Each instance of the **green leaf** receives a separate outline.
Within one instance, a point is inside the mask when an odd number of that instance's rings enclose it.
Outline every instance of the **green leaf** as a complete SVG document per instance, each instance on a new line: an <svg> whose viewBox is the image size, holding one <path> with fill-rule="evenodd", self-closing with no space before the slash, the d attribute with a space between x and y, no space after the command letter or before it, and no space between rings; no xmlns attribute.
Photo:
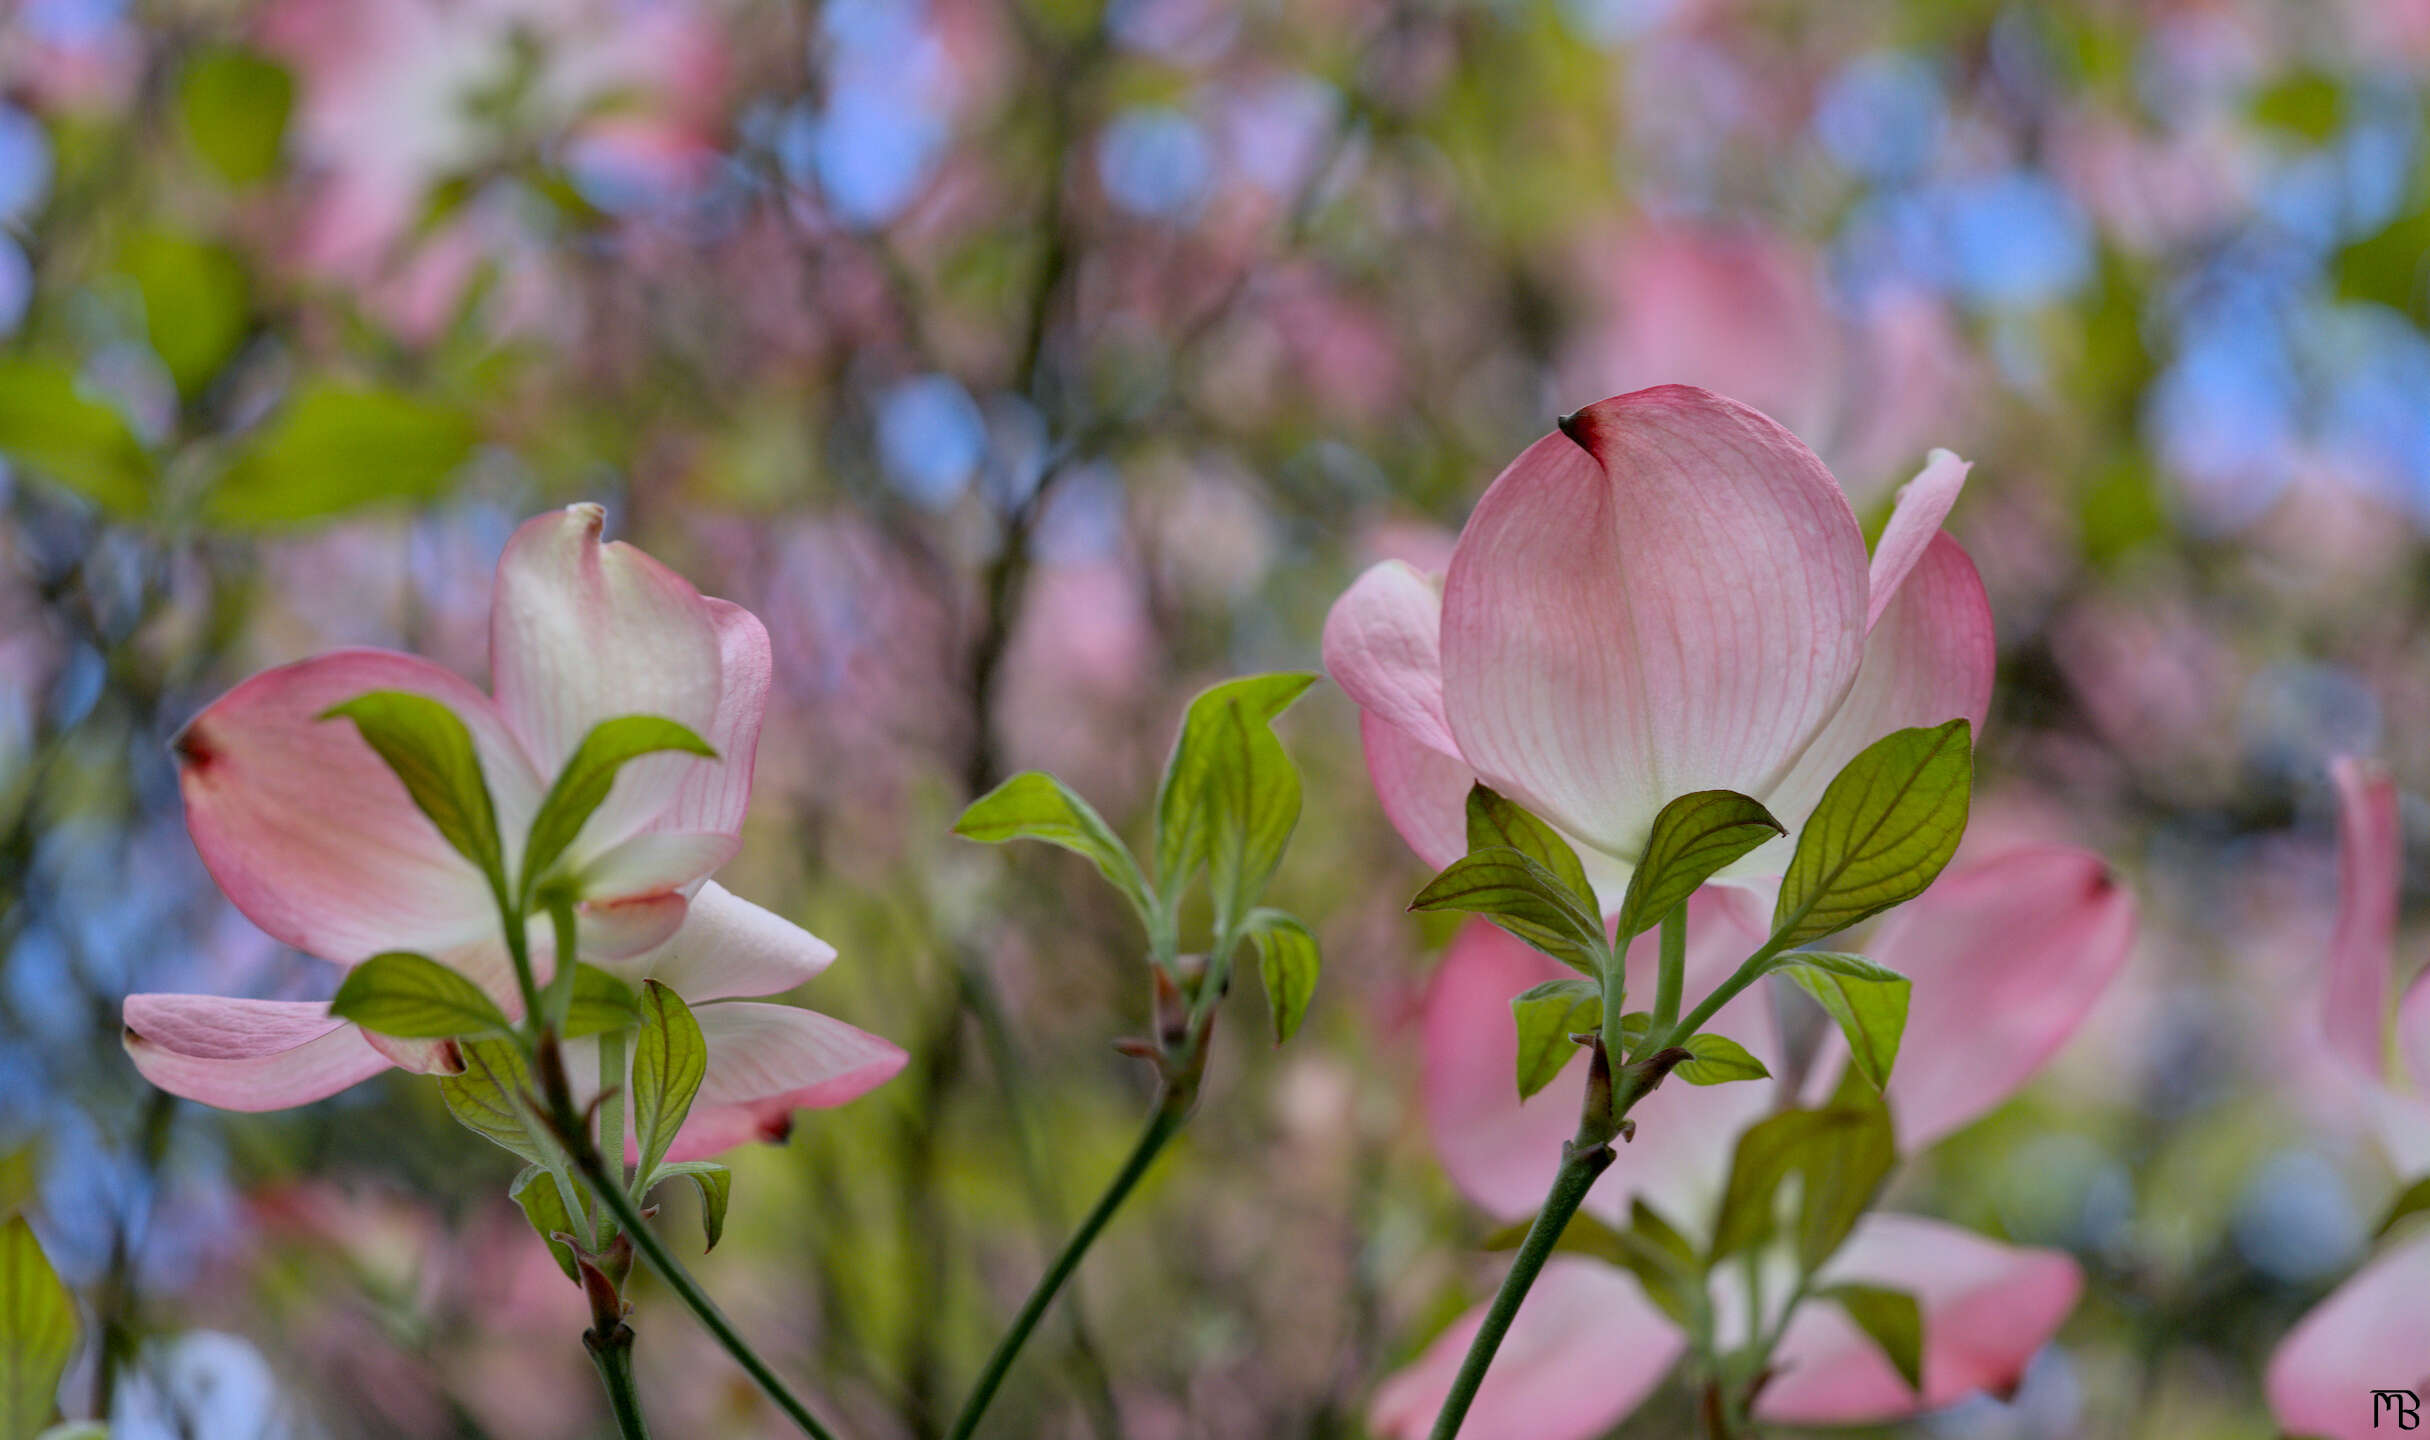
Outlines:
<svg viewBox="0 0 2430 1440"><path fill-rule="evenodd" d="M1803 962L1807 956L1793 953L1784 969L1789 979L1822 1006L1846 1036L1855 1068L1878 1090L1886 1085L1898 1051L1909 1009L1911 982L1893 973L1886 979L1869 979ZM1833 957L1842 960L1860 957Z"/></svg>
<svg viewBox="0 0 2430 1440"><path fill-rule="evenodd" d="M1682 794L1665 805L1654 820L1641 861L1632 873L1623 905L1620 944L1661 920L1722 869L1786 831L1761 804L1744 795L1721 789Z"/></svg>
<svg viewBox="0 0 2430 1440"><path fill-rule="evenodd" d="M527 901L578 836L584 824L606 799L623 764L647 755L678 752L715 760L718 752L689 728L673 720L643 714L609 719L592 727L557 776L533 820L525 851L520 892Z"/></svg>
<svg viewBox="0 0 2430 1440"><path fill-rule="evenodd" d="M276 171L294 98L294 80L284 67L257 53L230 47L216 47L199 52L186 66L177 90L178 113L188 140L204 163L226 183L243 188L265 179Z"/></svg>
<svg viewBox="0 0 2430 1440"><path fill-rule="evenodd" d="M1208 875L1218 937L1231 935L1242 925L1276 872L1302 809L1301 779L1279 740L1262 720L1252 721L1240 701L1234 699L1217 714L1209 738L1210 760L1205 779L1211 824L1207 854Z"/></svg>
<svg viewBox="0 0 2430 1440"><path fill-rule="evenodd" d="M577 962L568 1012L561 1028L566 1039L625 1030L639 1021L639 998L631 984L588 963Z"/></svg>
<svg viewBox="0 0 2430 1440"><path fill-rule="evenodd" d="M1671 1074L1691 1085L1706 1086L1738 1081L1769 1078L1769 1072L1760 1061L1736 1042L1718 1034L1702 1032L1677 1043L1693 1057L1676 1065Z"/></svg>
<svg viewBox="0 0 2430 1440"><path fill-rule="evenodd" d="M1015 775L970 805L953 826L954 833L979 843L999 844L1018 839L1039 840L1085 856L1130 902L1144 923L1152 927L1156 900L1130 852L1091 805L1050 774L1032 771Z"/></svg>
<svg viewBox="0 0 2430 1440"><path fill-rule="evenodd" d="M1301 921L1284 911L1262 907L1249 913L1246 932L1257 954L1261 981L1268 1001L1276 1045L1287 1042L1299 1029L1319 979L1320 955L1316 939Z"/></svg>
<svg viewBox="0 0 2430 1440"><path fill-rule="evenodd" d="M1692 1327L1692 1316L1703 1304L1704 1269L1691 1243L1643 1201L1634 1201L1630 1226L1617 1229L1585 1209L1575 1213L1554 1246L1557 1252L1584 1255L1627 1269L1635 1275L1647 1297L1679 1326ZM1533 1221L1525 1221L1497 1230L1485 1239L1486 1250L1514 1250L1522 1244Z"/></svg>
<svg viewBox="0 0 2430 1440"><path fill-rule="evenodd" d="M1757 1247L1771 1236L1777 1223L1774 1201L1781 1184L1798 1169L1815 1125L1818 1111L1790 1110L1768 1117L1741 1133L1734 1150L1731 1168L1713 1238L1711 1255L1715 1261Z"/></svg>
<svg viewBox="0 0 2430 1440"><path fill-rule="evenodd" d="M478 434L470 418L455 408L388 390L314 379L300 385L279 416L245 442L204 503L204 520L216 526L241 529L295 526L381 503L417 504L435 498L473 450Z"/></svg>
<svg viewBox="0 0 2430 1440"><path fill-rule="evenodd" d="M511 1023L493 1000L474 982L425 955L397 950L376 955L352 967L330 1003L330 1013L382 1035L415 1039L440 1039L508 1031Z"/></svg>
<svg viewBox="0 0 2430 1440"><path fill-rule="evenodd" d="M1785 969L1794 966L1802 966L1858 981L1877 982L1905 981L1908 977L1898 971L1882 965L1864 956L1850 953L1823 951L1793 951L1777 957L1775 968Z"/></svg>
<svg viewBox="0 0 2430 1440"><path fill-rule="evenodd" d="M569 1280L580 1283L574 1251L556 1237L561 1234L570 1236L582 1234L582 1230L568 1211L555 1176L540 1164L526 1165L509 1186L509 1195L521 1209L534 1232L543 1240Z"/></svg>
<svg viewBox="0 0 2430 1440"><path fill-rule="evenodd" d="M62 362L23 358L0 361L0 451L38 477L86 497L119 519L138 519L148 514L152 499L153 461L123 415L112 405L86 394L74 369Z"/></svg>
<svg viewBox="0 0 2430 1440"><path fill-rule="evenodd" d="M1469 851L1498 847L1514 850L1543 866L1571 891L1581 910L1600 915L1599 903L1583 866L1573 848L1556 830L1512 801L1480 783L1471 787L1466 803L1466 837Z"/></svg>
<svg viewBox="0 0 2430 1440"><path fill-rule="evenodd" d="M1816 1113L1821 1116L1804 1165L1795 1250L1806 1274L1820 1268L1837 1250L1872 1205L1897 1162L1896 1138L1889 1114L1878 1095L1844 1085L1832 1102Z"/></svg>
<svg viewBox="0 0 2430 1440"><path fill-rule="evenodd" d="M1559 879L1535 861L1513 850L1496 847L1473 851L1444 870L1409 904L1412 911L1452 910L1483 915L1529 945L1590 976L1599 975L1604 949L1603 930L1598 920L1583 910Z"/></svg>
<svg viewBox="0 0 2430 1440"><path fill-rule="evenodd" d="M1831 783L1801 832L1775 908L1774 938L1785 946L1824 937L1916 896L1932 882L1953 854L1966 826L1972 773L1970 723L1961 718L1939 726L1896 731L1861 752Z"/></svg>
<svg viewBox="0 0 2430 1440"><path fill-rule="evenodd" d="M732 1174L726 1166L710 1161L691 1161L661 1166L656 1170L650 1189L665 1179L681 1177L693 1181L698 1193L705 1238L705 1249L713 1250L722 1237L732 1191Z"/></svg>
<svg viewBox="0 0 2430 1440"><path fill-rule="evenodd" d="M1919 1304L1912 1294L1882 1287L1857 1284L1840 1284L1818 1291L1819 1297L1835 1301L1854 1323L1882 1350L1912 1392L1921 1393L1923 1322Z"/></svg>
<svg viewBox="0 0 2430 1440"><path fill-rule="evenodd" d="M1895 1141L1887 1111L1877 1098L1843 1089L1838 1097L1820 1109L1786 1111L1758 1123L1740 1135L1712 1244L1715 1261L1764 1243L1776 1230L1775 1201L1782 1183L1793 1174L1801 1179L1794 1242L1802 1270L1809 1274L1833 1254L1868 1207L1896 1161Z"/></svg>
<svg viewBox="0 0 2430 1440"><path fill-rule="evenodd" d="M73 1298L53 1269L24 1217L13 1215L0 1225L0 1436L10 1440L35 1434L47 1425L56 1407L57 1389L76 1345L79 1323Z"/></svg>
<svg viewBox="0 0 2430 1440"><path fill-rule="evenodd" d="M1664 1255L1674 1264L1692 1269L1699 1267L1701 1263L1693 1242L1639 1196L1631 1201L1632 1217L1631 1229L1657 1253Z"/></svg>
<svg viewBox="0 0 2430 1440"><path fill-rule="evenodd" d="M640 1155L639 1174L654 1173L689 1112L704 1077L707 1054L701 1030L688 1007L673 990L654 980L646 980L642 986L641 1021L632 1064L633 1119Z"/></svg>
<svg viewBox="0 0 2430 1440"><path fill-rule="evenodd" d="M1533 1096L1554 1080L1580 1048L1570 1037L1574 1033L1592 1033L1601 1026L1602 996L1600 983L1585 979L1557 979L1540 984L1512 998L1510 1004L1517 1031L1516 1081L1522 1101Z"/></svg>
<svg viewBox="0 0 2430 1440"><path fill-rule="evenodd" d="M2344 88L2335 76L2315 70L2296 70L2262 89L2252 100L2250 117L2262 127L2283 131L2315 145L2327 144L2344 126L2348 110Z"/></svg>
<svg viewBox="0 0 2430 1440"><path fill-rule="evenodd" d="M156 230L136 235L119 251L118 268L132 281L142 301L146 328L152 346L182 394L191 398L219 372L244 338L249 304L246 270L232 250L171 232Z"/></svg>
<svg viewBox="0 0 2430 1440"><path fill-rule="evenodd" d="M2375 1233L2375 1238L2384 1238L2403 1222L2430 1209L2430 1175L2411 1183L2392 1203Z"/></svg>
<svg viewBox="0 0 2430 1440"><path fill-rule="evenodd" d="M95 1421L62 1423L40 1433L38 1440L111 1440L107 1427Z"/></svg>
<svg viewBox="0 0 2430 1440"><path fill-rule="evenodd" d="M462 1040L457 1047L465 1068L460 1074L439 1077L439 1091L451 1115L464 1127L529 1162L546 1167L564 1163L553 1140L547 1137L527 1108L524 1098L531 1090L531 1076L519 1051L510 1040Z"/></svg>
<svg viewBox="0 0 2430 1440"><path fill-rule="evenodd" d="M38 1180L41 1155L36 1145L31 1142L0 1152L0 1214L12 1213L28 1206L33 1198Z"/></svg>
<svg viewBox="0 0 2430 1440"><path fill-rule="evenodd" d="M461 719L444 705L425 696L401 691L372 691L324 711L322 718L352 719L365 740L400 778L416 806L430 819L450 845L476 865L500 893L506 892L502 853L494 809L473 739Z"/></svg>
<svg viewBox="0 0 2430 1440"><path fill-rule="evenodd" d="M1232 705L1239 705L1243 719L1254 725L1269 725L1319 678L1310 672L1280 672L1241 678L1212 687L1194 699L1187 712L1159 786L1156 804L1157 846L1156 880L1168 904L1174 903L1190 875L1206 860L1213 837L1213 818L1209 811L1207 780L1216 755L1215 731Z"/></svg>

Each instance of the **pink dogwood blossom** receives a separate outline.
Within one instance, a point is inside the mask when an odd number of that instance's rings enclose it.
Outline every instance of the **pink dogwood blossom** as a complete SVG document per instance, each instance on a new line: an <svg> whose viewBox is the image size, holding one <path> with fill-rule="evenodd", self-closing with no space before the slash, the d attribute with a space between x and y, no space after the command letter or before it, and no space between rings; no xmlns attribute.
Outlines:
<svg viewBox="0 0 2430 1440"><path fill-rule="evenodd" d="M507 328L547 332L565 307L543 239L511 203L493 204L476 194L453 214L430 219L430 191L443 182L480 175L518 144L545 137L573 172L652 193L681 191L710 168L727 55L712 13L684 0L283 0L265 9L261 25L266 45L292 63L302 84L294 141L313 186L293 241L302 267L355 288L369 306L411 339L434 339L485 265L498 265Z"/></svg>
<svg viewBox="0 0 2430 1440"><path fill-rule="evenodd" d="M1759 412L1702 390L1670 385L1588 405L1513 461L1480 499L1440 579L1391 561L1367 570L1334 605L1323 634L1327 669L1360 706L1368 767L1388 816L1420 857L1440 868L1465 853L1464 796L1479 779L1521 803L1572 839L1607 903L1616 903L1660 806L1688 791L1725 787L1755 796L1794 832L1847 760L1891 730L1964 717L1979 724L1988 704L1995 654L1987 597L1970 558L1938 528L1964 482L1967 463L1942 450L1904 490L1870 561L1852 507L1827 469L1800 440ZM1730 871L1735 878L1778 873L1791 851L1786 839L1760 848Z"/></svg>
<svg viewBox="0 0 2430 1440"><path fill-rule="evenodd" d="M2410 1180L2430 1165L2430 976L2416 979L2391 1006L2393 944L2402 878L2402 834L2397 787L2385 773L2356 758L2342 757L2331 768L2339 799L2340 908L2327 959L2319 1038L2349 1111L2366 1116L2398 1174ZM2373 1258L2303 1319L2276 1351L2266 1375L2267 1396L2277 1419L2289 1434L2338 1440L2375 1434L2372 1389L2420 1386L2425 1377L2419 1338L2430 1324L2430 1232L2415 1234Z"/></svg>
<svg viewBox="0 0 2430 1440"><path fill-rule="evenodd" d="M526 522L502 554L490 622L494 697L419 656L346 649L256 675L198 714L175 742L189 830L209 872L240 910L274 938L344 968L389 949L427 952L477 980L513 1014L518 1006L494 900L480 871L448 844L350 722L321 718L329 708L372 690L405 690L446 703L470 730L494 802L511 872L546 788L594 724L640 713L678 720L708 741L718 758L658 754L629 763L569 849L566 868L579 885L582 958L634 980L654 976L693 1004L709 1049L708 1073L677 1154L696 1156L780 1130L793 1108L841 1104L893 1075L906 1057L890 1043L808 1009L736 1002L785 992L819 974L835 956L828 944L707 879L738 849L771 669L767 632L747 610L710 597L629 544L602 544L603 511L582 504ZM422 1073L455 1066L452 1043L391 1040L332 1017L324 1003L139 993L125 1001L125 1045L141 1072L166 1090L226 1109L265 1110L310 1103L395 1066ZM553 941L544 922L532 930L535 965L550 970Z"/></svg>
<svg viewBox="0 0 2430 1440"><path fill-rule="evenodd" d="M1868 503L1968 401L1970 363L1956 327L1942 303L1912 289L1889 289L1851 305L1832 295L1822 255L1776 234L1749 227L1640 222L1617 234L1589 235L1582 272L1595 277L1597 322L1581 334L1561 370L1579 393L1596 394L1662 382L1695 384L1740 399L1775 419L1823 455L1859 503Z"/></svg>
<svg viewBox="0 0 2430 1440"><path fill-rule="evenodd" d="M1988 1111L2024 1083L2077 1027L2124 963L2135 931L2135 904L2096 857L2073 849L2034 846L1963 865L1876 929L1865 953L1913 978L1911 1018L1887 1097L1904 1151L1918 1149ZM2073 1307L2082 1277L2064 1254L2006 1246L1932 1219L1880 1213L1863 1220L1817 1282L1877 1284L1914 1294L1924 1314L1923 1392L1910 1391L1880 1351L1832 1305L1805 1304L1790 1316L1756 1413L1780 1424L1879 1423L2011 1385ZM1512 1084L1517 1045L1506 1002L1527 987L1569 972L1483 921L1469 922L1433 978L1423 1006L1424 1102L1436 1147L1455 1185L1498 1220L1521 1221L1538 1206L1574 1127L1587 1075L1580 1063L1524 1104ZM1604 1432L1646 1398L1685 1352L1687 1341L1620 1268L1566 1254L1547 1266L1520 1312L1462 1432L1476 1440L1578 1440ZM1704 1087L1668 1083L1633 1109L1639 1132L1585 1202L1588 1213L1619 1225L1639 1199L1691 1234L1708 1222L1722 1195L1738 1134L1782 1103L1777 1080ZM1371 1418L1377 1434L1401 1438L1426 1434L1483 1310L1457 1321L1412 1365L1379 1388ZM1695 995L1722 978L1765 937L1762 914L1743 891L1716 886L1690 901L1686 990ZM1778 1071L1782 1046L1766 996L1754 989L1725 1005L1711 1024ZM1656 943L1649 934L1630 947L1629 984L1651 993ZM1745 1318L1733 1290L1716 1285L1715 1313Z"/></svg>

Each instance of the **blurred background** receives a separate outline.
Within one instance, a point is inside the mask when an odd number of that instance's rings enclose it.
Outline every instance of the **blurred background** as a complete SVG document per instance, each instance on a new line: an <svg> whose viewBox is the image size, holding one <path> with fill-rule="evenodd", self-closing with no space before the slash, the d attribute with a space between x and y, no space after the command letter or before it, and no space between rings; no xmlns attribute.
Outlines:
<svg viewBox="0 0 2430 1440"><path fill-rule="evenodd" d="M2419 0L828 0L11 0L0 11L0 1169L0 1208L25 1204L97 1332L69 1396L141 1436L580 1437L607 1433L577 1336L584 1310L501 1193L514 1162L451 1125L430 1086L395 1076L286 1116L227 1117L149 1091L116 1044L129 989L324 997L335 973L266 940L216 895L185 836L166 737L250 670L347 643L414 648L483 678L490 567L520 517L577 498L608 502L612 529L767 620L778 665L747 846L724 881L836 942L845 959L803 997L910 1049L902 1078L747 1154L709 1287L859 1437L934 1437L1009 1311L1129 1142L1149 1088L1109 1042L1145 1025L1145 981L1129 916L1077 858L963 846L945 830L965 799L1018 767L1055 769L1132 834L1187 696L1234 672L1314 665L1323 610L1361 566L1394 555L1434 567L1499 465L1583 401L1676 379L1748 400L1801 434L1871 516L1935 444L1977 462L1953 522L1991 587L2003 657L1975 825L2100 848L2143 897L2144 939L2100 1016L2037 1087L1905 1172L1895 1202L2079 1257L2088 1298L2010 1402L1975 1400L1905 1432L1947 1438L2270 1435L2256 1374L2278 1336L2359 1259L2396 1176L2291 1090L2336 893L2327 756L2376 753L2417 796L2430 775L2430 679L2429 5ZM995 1411L996 1434L1357 1437L1371 1386L1493 1285L1502 1263L1434 1163L1414 1100L1413 1005L1448 930L1401 911L1422 874L1377 811L1340 693L1322 688L1284 723L1310 801L1274 897L1318 927L1327 965L1306 1032L1274 1051L1255 995L1236 997L1194 1125L1090 1261ZM668 1435L785 1434L667 1296L639 1283L643 1390ZM1678 1434L1684 1398L1665 1394L1620 1434Z"/></svg>

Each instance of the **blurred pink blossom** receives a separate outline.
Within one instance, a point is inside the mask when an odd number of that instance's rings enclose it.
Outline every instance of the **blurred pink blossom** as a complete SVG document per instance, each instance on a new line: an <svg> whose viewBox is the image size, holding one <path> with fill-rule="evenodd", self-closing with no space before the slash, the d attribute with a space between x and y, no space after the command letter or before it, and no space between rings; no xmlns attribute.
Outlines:
<svg viewBox="0 0 2430 1440"><path fill-rule="evenodd" d="M2345 1082L2343 1110L2359 1114L2374 1131L2399 1176L2410 1179L2430 1167L2430 1090L2430 976L2417 977L2398 998L2393 993L2394 940L2403 864L2398 792L2386 774L2363 760L2345 756L2332 767L2339 798L2339 914L2324 966L2317 1046ZM2373 1258L2308 1315L2274 1353L2265 1380L2271 1408L2288 1433L2338 1440L2361 1440L2377 1433L2372 1388L2421 1384L2420 1339L2430 1327L2430 1237L2416 1235Z"/></svg>
<svg viewBox="0 0 2430 1440"><path fill-rule="evenodd" d="M1859 504L1868 503L1891 477L1914 466L1933 433L1948 433L1967 395L1965 352L1953 323L1941 305L1919 293L1889 290L1848 309L1830 295L1817 254L1755 230L1645 222L1617 237L1589 241L1578 272L1591 278L1594 325L1579 338L1562 371L1571 393L1604 394L1675 382L1730 395L1769 415L1823 456Z"/></svg>
<svg viewBox="0 0 2430 1440"><path fill-rule="evenodd" d="M1158 738L1147 722L1162 664L1141 578L1130 565L1111 559L1067 565L1049 564L1034 571L1006 654L995 722L1002 741L1005 769L1043 768L1120 812L1129 791L1153 768Z"/></svg>
<svg viewBox="0 0 2430 1440"><path fill-rule="evenodd" d="M1985 1113L2025 1083L2081 1025L2125 963L2136 927L2136 904L2093 855L2048 847L2010 852L1954 871L1875 928L1866 953L1912 977L1914 1007L1887 1097L1903 1151L1917 1151ZM1914 1293L1925 1308L1924 1392L1911 1393L1874 1346L1825 1303L1792 1313L1778 1355L1781 1373L1761 1392L1756 1413L1777 1424L1879 1423L1950 1403L1973 1391L2007 1389L2072 1308L2082 1281L2072 1260L2052 1252L2011 1248L1919 1216L1870 1215L1824 1270L1829 1279L1886 1285ZM1567 970L1482 921L1470 921L1437 971L1424 1003L1424 1088L1429 1125L1447 1171L1467 1196L1502 1221L1524 1219L1542 1201L1583 1097L1586 1067L1576 1062L1532 1100L1518 1101L1509 998ZM1561 1258L1548 1268L1526 1304L1463 1432L1491 1440L1580 1440L1608 1429L1649 1395L1685 1349L1685 1341L1625 1272L1592 1260ZM1619 1226L1639 1201L1691 1235L1703 1230L1720 1199L1739 1132L1781 1104L1781 1082L1770 1079L1711 1087L1663 1086L1634 1110L1639 1132L1585 1203L1589 1212ZM1408 1440L1426 1433L1482 1311L1454 1323L1418 1361L1379 1388L1371 1418L1379 1433ZM1707 990L1764 940L1762 916L1743 892L1709 887L1690 903L1687 993ZM1778 1071L1783 1053L1767 996L1755 989L1724 1006L1712 1024ZM1628 953L1631 987L1651 987L1656 941L1646 935ZM1831 1048L1809 1076L1810 1089L1827 1094L1845 1053ZM1716 1287L1716 1311L1728 1316L1736 1299Z"/></svg>
<svg viewBox="0 0 2430 1440"><path fill-rule="evenodd" d="M711 11L694 0L282 0L263 18L263 39L295 67L301 82L294 145L315 186L296 244L305 267L358 288L401 330L419 339L433 335L483 262L505 263L509 311L526 323L546 319L548 271L512 197L482 194L480 174L521 143L549 142L575 171L613 186L663 192L691 183L711 160L725 65L724 42ZM434 188L456 180L473 184L471 203L421 238Z"/></svg>

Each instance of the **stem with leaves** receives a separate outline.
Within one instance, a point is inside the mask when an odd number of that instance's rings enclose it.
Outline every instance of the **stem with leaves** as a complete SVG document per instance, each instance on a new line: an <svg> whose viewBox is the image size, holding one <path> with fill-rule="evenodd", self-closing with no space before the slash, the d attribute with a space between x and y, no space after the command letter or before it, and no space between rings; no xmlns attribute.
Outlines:
<svg viewBox="0 0 2430 1440"><path fill-rule="evenodd" d="M703 1326L779 1409L813 1440L835 1440L835 1436L781 1380L652 1230L617 1175L611 1171L574 1107L557 1045L543 1041L537 1060L542 1096L553 1126L566 1143L573 1162L617 1220L623 1234Z"/></svg>
<svg viewBox="0 0 2430 1440"><path fill-rule="evenodd" d="M1052 777L1035 771L1014 776L969 806L954 828L957 834L984 843L1037 839L1086 855L1128 901L1146 933L1153 1000L1153 1039L1122 1041L1121 1050L1156 1066L1159 1081L1156 1104L1130 1156L1025 1300L947 1433L947 1440L971 1438L1021 1351L1087 1252L1191 1113L1197 1101L1218 1009L1228 993L1236 951L1250 945L1258 954L1279 1044L1295 1032L1318 973L1316 941L1296 917L1258 905L1295 828L1301 806L1300 778L1269 726L1317 677L1277 673L1234 680L1203 692L1190 706L1158 791L1154 881L1092 806ZM1179 955L1181 891L1203 871L1213 900L1212 941L1201 962Z"/></svg>

